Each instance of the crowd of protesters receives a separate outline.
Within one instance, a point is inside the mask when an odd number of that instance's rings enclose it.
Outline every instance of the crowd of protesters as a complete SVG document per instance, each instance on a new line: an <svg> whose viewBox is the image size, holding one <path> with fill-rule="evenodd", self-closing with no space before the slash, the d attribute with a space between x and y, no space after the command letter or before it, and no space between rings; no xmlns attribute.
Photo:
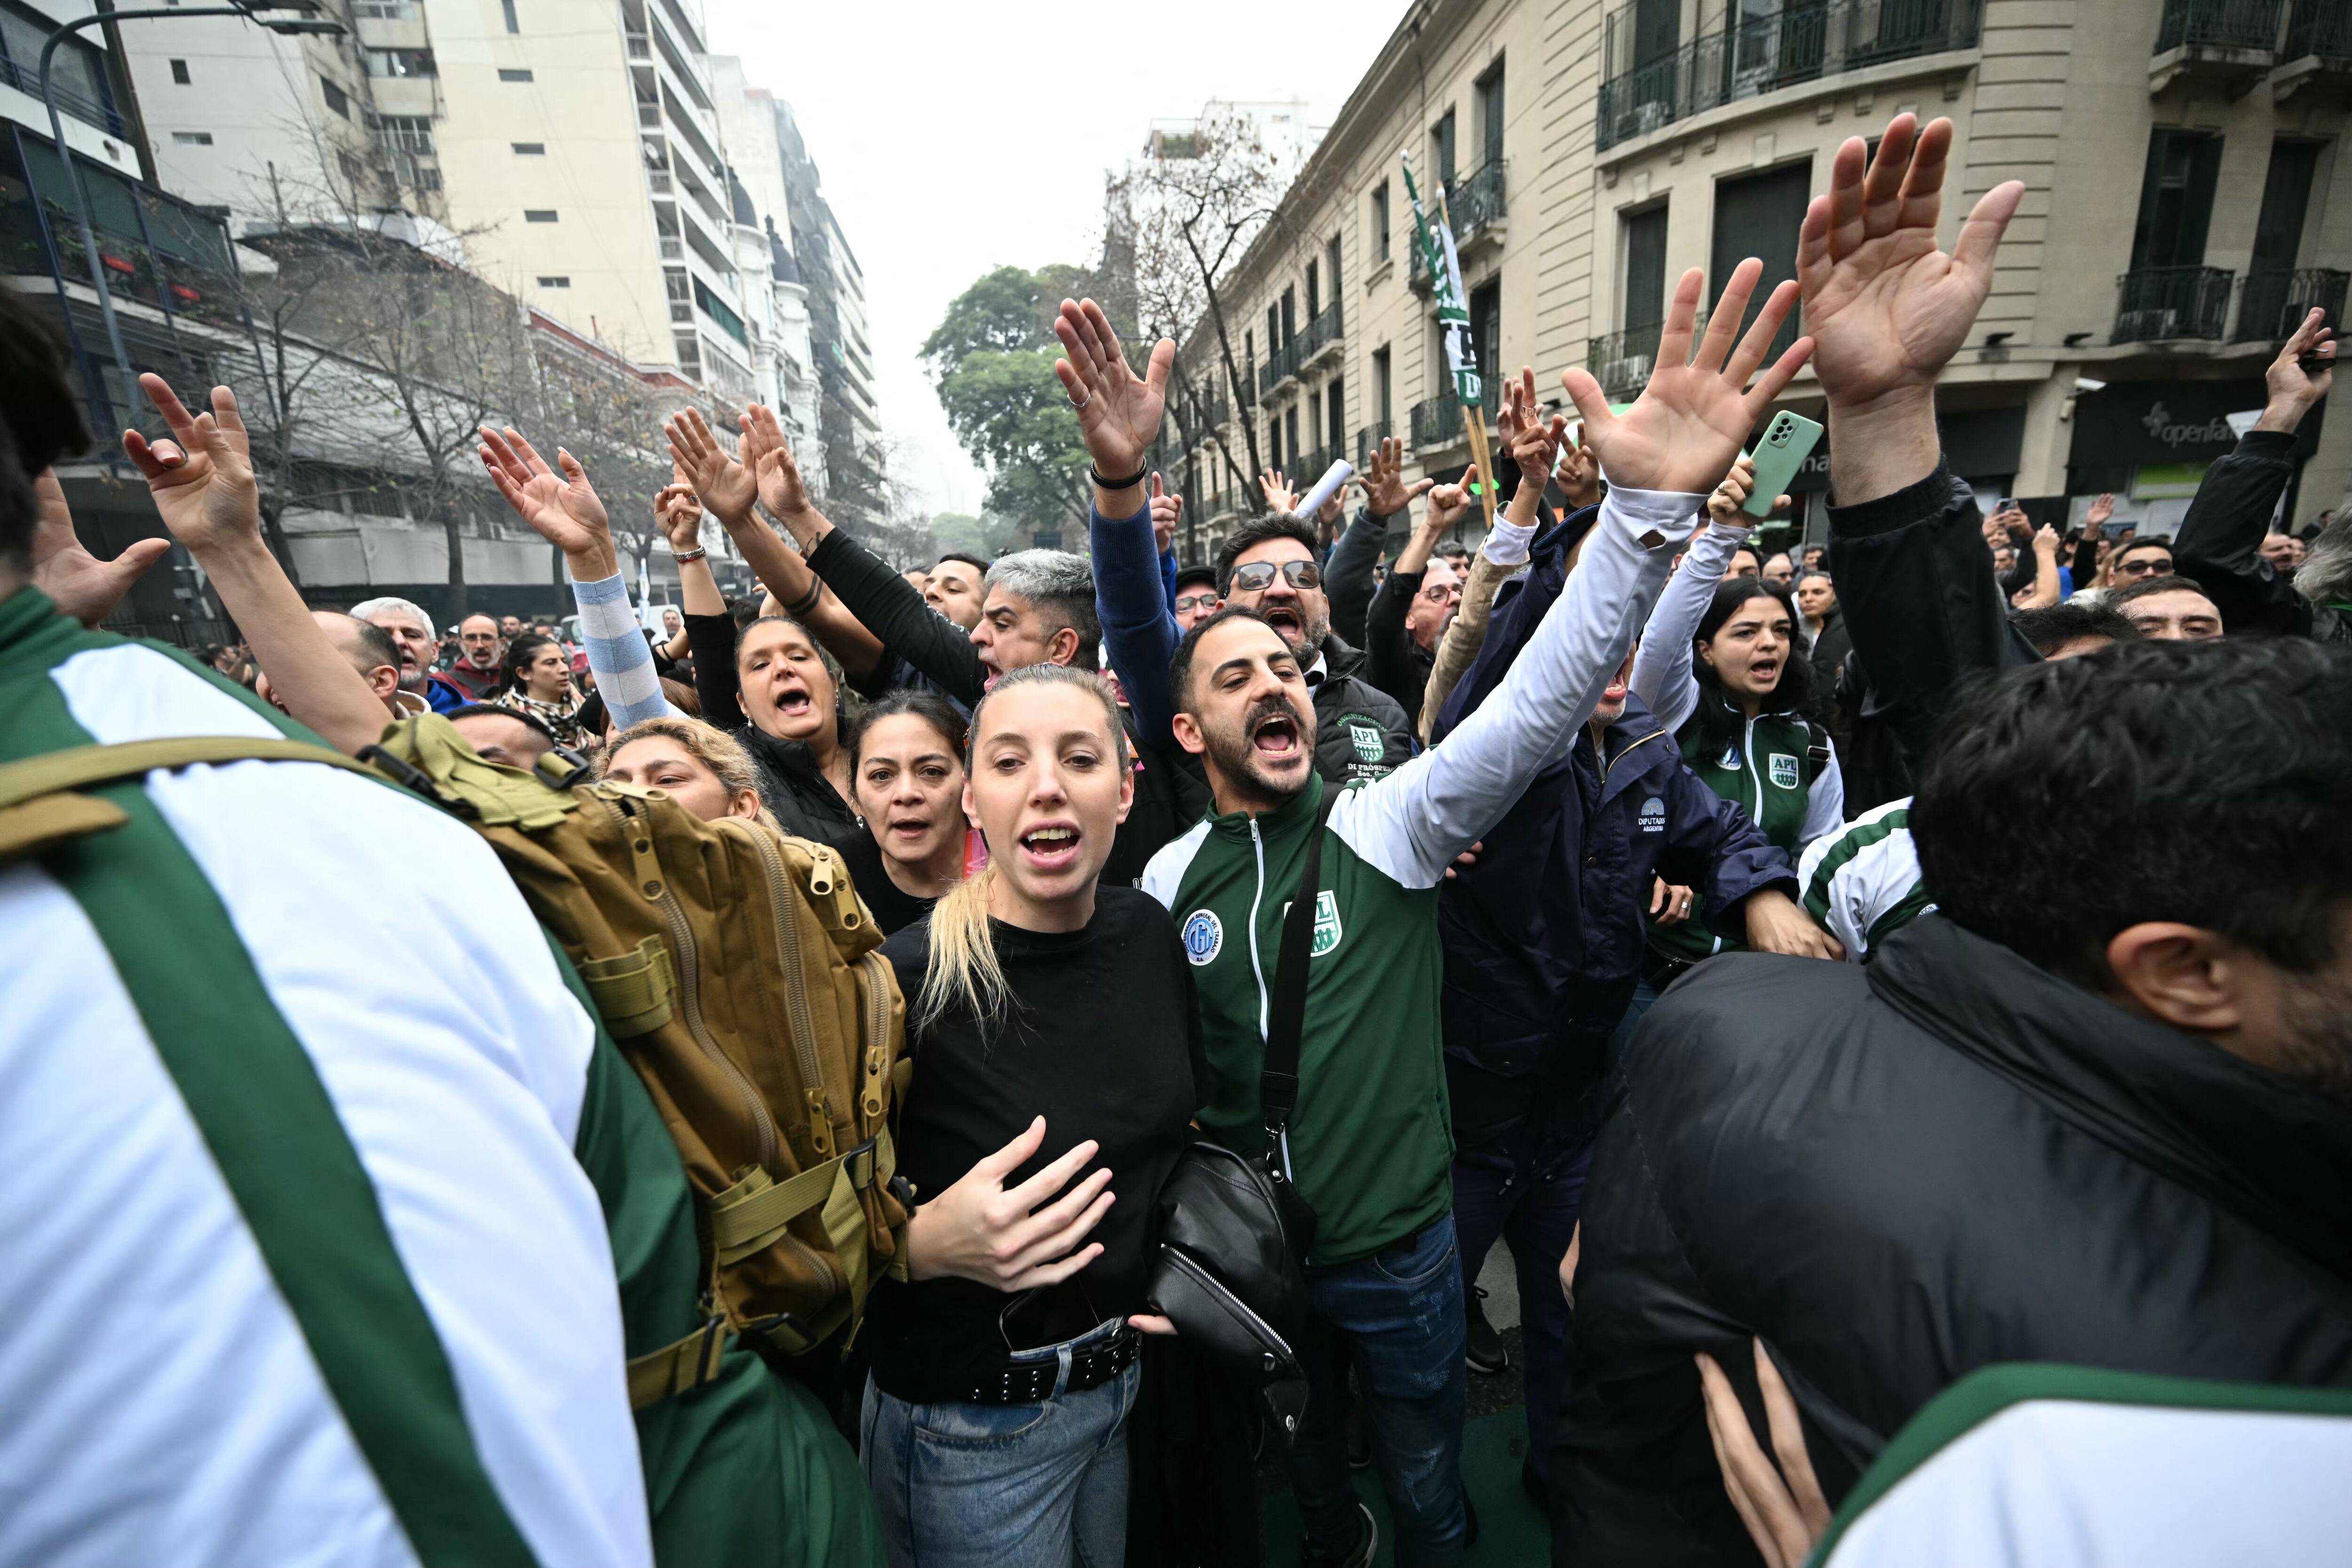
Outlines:
<svg viewBox="0 0 2352 1568"><path fill-rule="evenodd" d="M2166 539L2116 526L2105 494L2071 531L1979 504L1937 447L1935 384L1975 321L2021 185L1985 192L1945 252L1935 238L1953 128L1908 115L1840 150L1784 284L1742 262L1701 326L1699 272L1673 289L1654 376L1630 406L1574 369L1549 413L1529 369L1503 387L1490 473L1409 481L1397 440L1314 516L1279 472L1207 566L1175 561L1181 505L1150 472L1174 345L1133 362L1093 301L1062 304L1057 371L1092 461L1088 551L947 556L902 572L823 515L768 409L723 435L688 408L664 427L675 479L655 501L680 589L656 630L639 621L592 475L512 428L482 430L479 459L506 501L567 559L576 622L467 616L446 635L404 598L312 610L269 555L234 395L192 413L158 376L141 378L170 436L121 442L244 639L192 658L95 629L162 546L93 558L47 469L87 442L47 329L0 298L0 1564L471 1561L557 1563L1195 1564L1258 1560L1256 1457L1280 1450L1312 1564L1457 1563L1479 1533L1462 1469L1469 1376L1506 1359L1472 1285L1499 1242L1518 1280L1528 1438L1521 1477L1566 1564L2323 1561L2352 1534L2352 517L2301 540L2275 530L2298 427L2331 387L2334 340L2315 310L2269 366L2267 406ZM672 1139L694 1110L648 1099L501 862L468 827L350 763L399 726L499 776L605 785L837 858L896 987L910 1076L892 1121L911 1217L856 1329L791 1357L735 1342L668 1398L636 1399L638 1363L704 1319L712 1229ZM1202 1141L1256 1162L1312 1226L1289 1230L1306 1296L1290 1419L1187 1330L1159 1286L1170 1174ZM1759 551L1748 441L1810 363L1831 435L1827 544ZM704 552L715 524L760 579L757 603L723 595ZM129 747L118 773L69 773L91 747ZM1385 1526L1349 1477L1370 1462ZM262 752L171 752L217 736Z"/></svg>

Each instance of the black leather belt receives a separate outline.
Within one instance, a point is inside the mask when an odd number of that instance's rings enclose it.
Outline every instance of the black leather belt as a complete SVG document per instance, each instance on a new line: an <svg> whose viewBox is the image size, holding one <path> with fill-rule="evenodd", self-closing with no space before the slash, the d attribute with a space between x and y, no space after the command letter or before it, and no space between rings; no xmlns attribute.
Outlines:
<svg viewBox="0 0 2352 1568"><path fill-rule="evenodd" d="M1059 1372L1059 1358L1055 1357L1008 1363L1000 1372L971 1388L966 1396L972 1403L996 1405L1039 1403L1054 1396ZM1072 1353L1070 1373L1063 1393L1079 1393L1097 1387L1123 1373L1137 1358L1139 1335L1130 1327L1123 1326L1116 1334Z"/></svg>

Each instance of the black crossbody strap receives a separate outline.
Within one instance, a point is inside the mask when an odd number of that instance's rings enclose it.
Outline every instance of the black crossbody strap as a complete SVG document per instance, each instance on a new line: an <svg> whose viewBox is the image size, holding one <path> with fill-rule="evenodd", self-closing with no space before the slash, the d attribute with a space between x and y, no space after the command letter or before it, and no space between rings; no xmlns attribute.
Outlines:
<svg viewBox="0 0 2352 1568"><path fill-rule="evenodd" d="M1326 781L1309 839L1298 885L1285 919L1277 953L1277 969L1270 1006L1261 1079L1262 1112L1270 1139L1284 1133L1297 1098L1299 1060L1311 942L1318 889L1321 851L1328 818L1342 790Z"/></svg>

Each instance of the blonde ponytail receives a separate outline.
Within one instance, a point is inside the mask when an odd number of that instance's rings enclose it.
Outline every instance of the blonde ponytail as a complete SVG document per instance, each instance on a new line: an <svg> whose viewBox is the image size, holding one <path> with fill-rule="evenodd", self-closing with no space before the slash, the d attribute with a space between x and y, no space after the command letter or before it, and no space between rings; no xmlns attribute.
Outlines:
<svg viewBox="0 0 2352 1568"><path fill-rule="evenodd" d="M954 885L934 905L929 915L929 951L925 981L918 999L914 1026L927 1029L960 1002L969 1007L986 1032L1003 1012L1009 992L990 930L990 888L995 873L992 865Z"/></svg>

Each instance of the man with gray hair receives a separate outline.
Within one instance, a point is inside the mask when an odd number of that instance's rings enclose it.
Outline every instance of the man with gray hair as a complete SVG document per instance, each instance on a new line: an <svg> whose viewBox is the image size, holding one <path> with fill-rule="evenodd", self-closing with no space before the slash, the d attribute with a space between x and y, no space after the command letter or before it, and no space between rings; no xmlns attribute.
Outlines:
<svg viewBox="0 0 2352 1568"><path fill-rule="evenodd" d="M985 575L982 616L968 635L988 683L1013 669L1050 662L1090 669L1097 668L1101 629L1097 612L1092 569L1086 558L1055 549L1031 549L1001 556Z"/></svg>
<svg viewBox="0 0 2352 1568"><path fill-rule="evenodd" d="M428 613L411 601L396 596L377 596L352 605L350 615L382 630L391 638L399 654L400 689L426 702L433 711L446 714L475 700L465 690L436 670L440 645Z"/></svg>

